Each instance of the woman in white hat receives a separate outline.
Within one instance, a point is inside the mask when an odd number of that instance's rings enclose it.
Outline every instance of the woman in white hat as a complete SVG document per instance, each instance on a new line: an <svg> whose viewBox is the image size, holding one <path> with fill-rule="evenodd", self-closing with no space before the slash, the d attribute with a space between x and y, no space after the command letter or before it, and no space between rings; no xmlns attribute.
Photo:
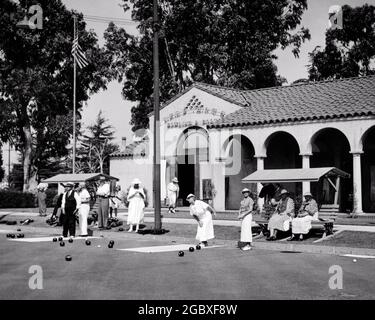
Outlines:
<svg viewBox="0 0 375 320"><path fill-rule="evenodd" d="M214 239L214 230L212 218L212 213L216 217L216 212L211 206L204 202L200 200L196 200L196 196L190 193L187 197L187 200L190 204L190 213L198 223L196 238L201 246L208 246L208 240Z"/></svg>
<svg viewBox="0 0 375 320"><path fill-rule="evenodd" d="M91 198L86 186L86 182L80 182L78 188L78 194L81 200L81 205L79 208L79 220L80 236L86 236L88 235L87 226L87 222L88 216L90 209L90 200Z"/></svg>
<svg viewBox="0 0 375 320"><path fill-rule="evenodd" d="M252 213L254 209L254 200L250 197L251 193L249 189L245 188L241 191L244 197L240 204L239 215L238 217L241 222L241 232L240 241L245 245L240 249L244 251L251 250L252 236Z"/></svg>
<svg viewBox="0 0 375 320"><path fill-rule="evenodd" d="M289 197L289 193L286 189L282 189L280 193L281 199L277 205L275 212L271 217L268 223L268 230L270 230L270 235L266 240L276 240L277 230L284 231L289 231L291 219L294 217L294 200Z"/></svg>
<svg viewBox="0 0 375 320"><path fill-rule="evenodd" d="M302 241L304 234L308 234L311 228L311 221L318 220L318 207L317 203L313 198L311 192L304 193L305 201L301 205L297 217L292 220L292 235L289 241L296 239L296 235L299 234L299 240Z"/></svg>
<svg viewBox="0 0 375 320"><path fill-rule="evenodd" d="M179 191L178 179L176 177L171 180L173 181L169 183L167 187L168 195L168 200L169 208L168 212L175 213L176 203L178 197Z"/></svg>
<svg viewBox="0 0 375 320"><path fill-rule="evenodd" d="M144 190L141 186L141 181L138 179L134 179L128 193L127 197L127 201L129 202L127 223L129 227L128 233L133 231L133 225L137 225L136 226L135 232L138 232L140 223L143 222L144 216L144 212L146 197Z"/></svg>

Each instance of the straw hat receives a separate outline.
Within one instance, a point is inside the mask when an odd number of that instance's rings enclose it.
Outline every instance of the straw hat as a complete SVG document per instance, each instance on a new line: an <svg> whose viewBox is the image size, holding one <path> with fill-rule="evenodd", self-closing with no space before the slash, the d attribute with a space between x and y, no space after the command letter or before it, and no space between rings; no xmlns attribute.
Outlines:
<svg viewBox="0 0 375 320"><path fill-rule="evenodd" d="M178 183L178 179L176 177L172 179L172 182Z"/></svg>
<svg viewBox="0 0 375 320"><path fill-rule="evenodd" d="M193 194L189 194L186 199L187 200L192 197L196 198L195 197L195 195Z"/></svg>
<svg viewBox="0 0 375 320"><path fill-rule="evenodd" d="M248 188L244 188L241 192L242 194L248 192L246 193L251 193L251 192Z"/></svg>
<svg viewBox="0 0 375 320"><path fill-rule="evenodd" d="M66 182L64 186L67 187L74 187L74 183L72 182L67 182L67 184Z"/></svg>
<svg viewBox="0 0 375 320"><path fill-rule="evenodd" d="M311 197L312 197L312 194L310 192L306 192L305 194L304 192L304 197L308 196Z"/></svg>
<svg viewBox="0 0 375 320"><path fill-rule="evenodd" d="M286 189L282 189L280 193L280 195L286 194L290 194L289 193Z"/></svg>

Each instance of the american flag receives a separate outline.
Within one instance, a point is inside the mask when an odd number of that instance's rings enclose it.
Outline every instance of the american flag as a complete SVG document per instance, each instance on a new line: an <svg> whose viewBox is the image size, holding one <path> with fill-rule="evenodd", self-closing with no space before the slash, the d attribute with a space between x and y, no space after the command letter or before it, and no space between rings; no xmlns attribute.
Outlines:
<svg viewBox="0 0 375 320"><path fill-rule="evenodd" d="M78 42L78 37L76 37L73 42L72 53L73 56L78 65L81 69L87 66L88 65L88 61L85 56Z"/></svg>

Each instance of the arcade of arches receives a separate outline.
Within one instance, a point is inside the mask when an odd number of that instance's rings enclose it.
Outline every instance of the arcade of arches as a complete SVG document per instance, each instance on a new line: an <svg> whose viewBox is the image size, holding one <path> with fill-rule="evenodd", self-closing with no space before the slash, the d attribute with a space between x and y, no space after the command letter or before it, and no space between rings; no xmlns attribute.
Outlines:
<svg viewBox="0 0 375 320"><path fill-rule="evenodd" d="M259 192L261 184L243 184L241 179L258 169L274 169L328 167L336 167L350 174L350 178L340 181L340 196L338 200L340 212L375 212L375 125L364 129L360 136L347 130L341 130L338 125L326 126L322 124L304 129L304 124L299 124L287 130L278 128L241 129L240 133L235 133L228 130L224 133L217 130L208 131L202 127L191 127L184 130L178 140L174 157L166 159L166 183L176 176L180 182L180 205L187 205L185 199L187 194L194 193L202 199L207 200L213 199L216 210L237 210L241 199L241 190L245 187ZM322 181L311 183L292 183L283 185L293 194L298 195L310 190L321 204L332 203L333 192L329 185Z"/></svg>

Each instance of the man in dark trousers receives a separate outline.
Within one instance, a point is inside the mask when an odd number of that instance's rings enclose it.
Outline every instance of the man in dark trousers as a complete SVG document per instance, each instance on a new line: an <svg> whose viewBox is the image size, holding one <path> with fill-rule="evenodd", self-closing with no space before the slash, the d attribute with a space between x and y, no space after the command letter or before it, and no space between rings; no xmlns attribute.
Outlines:
<svg viewBox="0 0 375 320"><path fill-rule="evenodd" d="M63 237L68 237L68 230L71 237L75 237L76 221L76 214L78 211L81 204L81 200L77 193L74 189L74 183L68 183L65 185L67 189L62 198L62 202L61 207L64 214L63 223Z"/></svg>

